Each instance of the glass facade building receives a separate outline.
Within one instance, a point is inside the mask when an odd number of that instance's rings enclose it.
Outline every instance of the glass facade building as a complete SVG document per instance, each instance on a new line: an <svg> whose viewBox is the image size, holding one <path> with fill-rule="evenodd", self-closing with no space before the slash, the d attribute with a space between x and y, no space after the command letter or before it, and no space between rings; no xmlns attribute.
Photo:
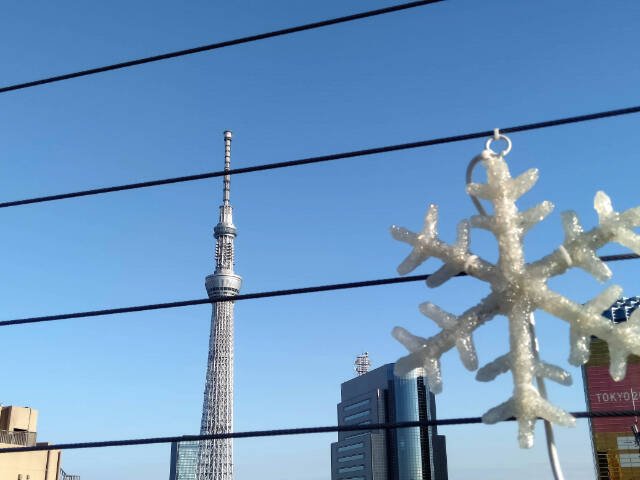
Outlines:
<svg viewBox="0 0 640 480"><path fill-rule="evenodd" d="M446 445L444 436L437 434L437 427L414 427L390 430L339 432L338 439L331 447L331 480L447 480ZM435 419L435 398L428 390L422 377L418 373L404 377L396 377L393 373L394 364L388 364L343 383L341 387L341 403L337 405L338 425L363 425L374 423L413 421Z"/></svg>
<svg viewBox="0 0 640 480"><path fill-rule="evenodd" d="M195 480L195 473L198 456L200 441L186 441L184 442L173 442L171 445L170 480Z"/></svg>
<svg viewBox="0 0 640 480"><path fill-rule="evenodd" d="M423 463L422 459L423 453L421 431L420 427L398 429L396 433L398 473L398 478L407 479L434 478L431 476L423 476ZM420 409L426 407L426 401L420 401L419 394L420 387L424 388L424 384L417 385L417 376L410 378L395 378L394 383L394 395L396 415L396 422L425 420L430 415L420 415Z"/></svg>

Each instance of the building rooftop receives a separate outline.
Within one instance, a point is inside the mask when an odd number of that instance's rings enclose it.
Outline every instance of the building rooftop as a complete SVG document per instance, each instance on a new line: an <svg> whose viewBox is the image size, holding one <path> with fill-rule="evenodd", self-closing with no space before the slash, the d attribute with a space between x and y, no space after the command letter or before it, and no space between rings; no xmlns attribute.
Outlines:
<svg viewBox="0 0 640 480"><path fill-rule="evenodd" d="M36 432L37 430L38 411L29 407L11 406L4 406L0 405L0 430L7 431L15 431Z"/></svg>
<svg viewBox="0 0 640 480"><path fill-rule="evenodd" d="M611 320L615 323L619 323L628 321L630 316L640 305L640 296L635 296L633 297L623 297L618 300L608 309L603 312L603 316Z"/></svg>

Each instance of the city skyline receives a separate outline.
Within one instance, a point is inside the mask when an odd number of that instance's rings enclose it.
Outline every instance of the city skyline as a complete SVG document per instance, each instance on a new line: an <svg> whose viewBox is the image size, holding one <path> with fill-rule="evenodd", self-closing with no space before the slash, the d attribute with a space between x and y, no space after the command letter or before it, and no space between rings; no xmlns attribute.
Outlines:
<svg viewBox="0 0 640 480"><path fill-rule="evenodd" d="M221 170L221 131L233 130L233 168L451 136L638 105L640 4L633 2L481 2L450 0L416 9L33 88L0 95L0 195L3 201ZM466 165L484 148L484 138L415 149L232 176L234 206L241 233L235 240L243 294L391 277L408 249L388 236L392 223L417 231L429 202L441 205L439 233L448 244L455 239L457 221L476 212L464 191ZM211 227L218 221L220 178L1 209L0 214L0 301L2 319L8 319L204 298L202 279L213 272ZM62 443L197 434L200 430L212 306L206 305L5 327L1 330L4 364L2 379L3 404L34 405L44 413L38 428L43 438ZM486 287L461 276L433 291L421 282L235 302L234 429L240 431L335 425L340 382L351 379L354 355L369 350L375 367L395 361L407 352L389 334L397 324L428 338L439 330L416 307L427 300L457 315L487 294ZM388 0L305 2L286 0L215 3L197 0L184 4L162 0L149 4L115 0L111 2L10 2L2 14L2 86L392 5ZM562 244L561 211L576 210L586 230L598 223L591 204L596 191L605 190L620 211L636 205L639 114L509 134L514 146L507 159L514 175L534 166L540 170L540 182L519 204L523 210L550 198L557 208L528 234L524 253L530 261ZM450 479L500 480L536 472L542 480L552 478L540 425L533 450L518 449L514 424L445 426ZM234 476L269 480L329 480L331 433L235 440ZM92 480L149 480L168 476L169 444L64 451L69 470ZM513 385L501 378L490 384L476 382L453 351L442 358L443 392L437 396L439 418L478 416L510 394ZM550 401L569 411L585 410L581 370L567 366L569 328L541 313L535 317L542 358L571 372L573 387L548 385ZM579 419L576 428L553 429L566 478L593 477L588 422ZM480 365L508 351L505 319L498 318L475 338ZM551 286L576 302L586 302L608 287L575 270ZM608 263L626 296L637 295L638 260ZM473 253L494 261L495 245L484 231L473 231ZM433 273L441 264L432 259L415 274ZM628 251L613 245L597 253L605 255Z"/></svg>

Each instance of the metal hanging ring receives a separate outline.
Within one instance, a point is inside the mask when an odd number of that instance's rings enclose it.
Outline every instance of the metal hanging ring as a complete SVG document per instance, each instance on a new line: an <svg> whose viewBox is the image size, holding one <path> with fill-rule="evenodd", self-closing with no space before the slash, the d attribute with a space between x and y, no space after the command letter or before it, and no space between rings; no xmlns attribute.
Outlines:
<svg viewBox="0 0 640 480"><path fill-rule="evenodd" d="M485 144L485 149L490 151L495 154L503 157L507 155L511 151L512 145L511 140L505 135L499 133L488 139ZM507 145L506 149L498 153L494 151L490 148L491 144L494 140L499 139L503 139L502 140L506 141Z"/></svg>

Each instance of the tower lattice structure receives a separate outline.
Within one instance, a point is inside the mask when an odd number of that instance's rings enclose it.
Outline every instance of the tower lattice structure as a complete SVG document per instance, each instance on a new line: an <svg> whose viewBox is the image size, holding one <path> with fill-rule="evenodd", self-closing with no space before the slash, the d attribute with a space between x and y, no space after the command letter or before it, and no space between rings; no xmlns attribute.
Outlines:
<svg viewBox="0 0 640 480"><path fill-rule="evenodd" d="M200 434L226 433L233 431L233 397L234 301L224 301L213 304L207 369ZM242 278L234 273L234 239L238 233L232 218L232 207L229 202L230 176L224 175L223 203L220 207L220 219L213 232L216 240L215 260L216 264L214 274L206 276L205 285L209 298L225 295L237 295L240 290ZM233 446L232 439L203 440L200 445L196 475L197 480L233 480ZM230 170L230 151L232 135L230 131L224 131L225 149L225 171Z"/></svg>
<svg viewBox="0 0 640 480"><path fill-rule="evenodd" d="M364 375L370 371L371 364L368 352L364 352L363 354L358 355L354 363L354 371L358 377L359 376Z"/></svg>

